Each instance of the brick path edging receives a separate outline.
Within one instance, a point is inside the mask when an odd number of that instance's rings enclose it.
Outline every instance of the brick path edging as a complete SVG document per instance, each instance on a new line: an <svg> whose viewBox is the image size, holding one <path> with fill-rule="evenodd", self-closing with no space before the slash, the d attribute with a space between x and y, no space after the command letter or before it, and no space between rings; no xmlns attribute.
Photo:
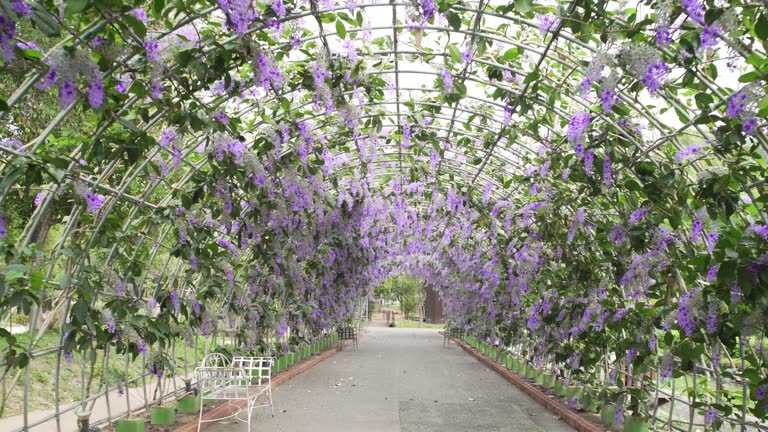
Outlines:
<svg viewBox="0 0 768 432"><path fill-rule="evenodd" d="M272 387L274 388L311 368L321 362L334 355L341 348L337 345L325 351L324 351L313 357L304 361L277 375L272 380ZM237 401L230 403L224 402L202 415L202 420L212 420L226 416L229 412L230 407L240 407L245 405L245 401ZM198 420L193 420L176 428L173 432L196 432L198 427ZM203 431L214 422L209 422L200 424L200 430Z"/></svg>
<svg viewBox="0 0 768 432"><path fill-rule="evenodd" d="M580 432L604 432L610 429L596 425L578 414L556 399L552 398L517 375L491 359L487 357L464 342L455 338L450 338L457 344L471 355L506 379L532 398L549 410L562 418L568 424Z"/></svg>

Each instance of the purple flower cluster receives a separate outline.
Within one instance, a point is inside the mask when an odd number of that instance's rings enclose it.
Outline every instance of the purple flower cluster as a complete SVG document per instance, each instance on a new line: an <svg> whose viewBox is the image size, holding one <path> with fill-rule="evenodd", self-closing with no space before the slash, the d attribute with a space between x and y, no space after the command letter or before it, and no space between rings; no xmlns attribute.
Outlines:
<svg viewBox="0 0 768 432"><path fill-rule="evenodd" d="M713 334L717 332L718 322L718 317L720 309L719 301L711 301L709 304L708 311L706 319L706 330L708 334Z"/></svg>
<svg viewBox="0 0 768 432"><path fill-rule="evenodd" d="M628 221L629 225L634 225L638 224L644 220L648 215L650 211L646 208L642 207L632 212Z"/></svg>
<svg viewBox="0 0 768 432"><path fill-rule="evenodd" d="M611 189L614 183L613 178L612 158L611 160L610 155L606 154L603 163L603 183L606 188Z"/></svg>
<svg viewBox="0 0 768 432"><path fill-rule="evenodd" d="M447 93L452 93L454 90L454 80L453 76L449 70L445 69L441 72L443 90Z"/></svg>
<svg viewBox="0 0 768 432"><path fill-rule="evenodd" d="M686 336L692 336L697 327L696 316L696 307L698 290L694 289L683 294L679 301L677 315L678 324L683 330Z"/></svg>
<svg viewBox="0 0 768 432"><path fill-rule="evenodd" d="M247 31L251 23L258 18L256 9L252 0L217 0L218 5L228 18L228 26L236 31L242 37Z"/></svg>
<svg viewBox="0 0 768 432"><path fill-rule="evenodd" d="M84 196L87 206L87 211L94 214L100 209L106 199L105 196L99 194L94 191L87 191Z"/></svg>
<svg viewBox="0 0 768 432"><path fill-rule="evenodd" d="M7 221L5 213L0 208L0 241L5 240L7 236L7 227L6 225Z"/></svg>
<svg viewBox="0 0 768 432"><path fill-rule="evenodd" d="M580 158L583 157L583 150L584 136L590 124L590 117L588 112L577 112L572 117L568 124L567 137L568 141L574 144L577 144L577 154ZM582 144L581 150L578 150L578 144Z"/></svg>
<svg viewBox="0 0 768 432"><path fill-rule="evenodd" d="M539 33L543 36L559 23L559 18L551 14L536 14L536 20L538 24L538 29Z"/></svg>
<svg viewBox="0 0 768 432"><path fill-rule="evenodd" d="M669 67L662 61L658 61L658 62L651 64L646 71L645 75L641 81L649 91L651 95L655 95L667 78L669 73Z"/></svg>
<svg viewBox="0 0 768 432"><path fill-rule="evenodd" d="M747 231L755 234L763 238L764 239L768 240L768 225L757 224L753 224L755 225L750 226Z"/></svg>

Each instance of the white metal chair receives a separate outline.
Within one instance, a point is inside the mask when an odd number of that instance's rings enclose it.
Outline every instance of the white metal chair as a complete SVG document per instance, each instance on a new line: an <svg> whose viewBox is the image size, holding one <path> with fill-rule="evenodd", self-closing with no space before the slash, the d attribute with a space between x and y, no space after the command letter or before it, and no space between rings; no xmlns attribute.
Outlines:
<svg viewBox="0 0 768 432"><path fill-rule="evenodd" d="M274 417L271 389L271 370L274 360L270 357L234 357L231 363L224 357L214 357L206 356L202 366L196 369L196 373L200 392L200 397L206 400L220 400L227 401L231 408L233 400L246 402L244 406L237 406L235 412L225 416L214 419L202 420L203 405L201 403L198 424L198 432L199 432L202 422L211 422L231 418L246 422L250 431L252 412L254 408L269 406ZM263 395L268 396L268 403L257 405L257 400ZM243 419L238 415L245 410L248 418Z"/></svg>

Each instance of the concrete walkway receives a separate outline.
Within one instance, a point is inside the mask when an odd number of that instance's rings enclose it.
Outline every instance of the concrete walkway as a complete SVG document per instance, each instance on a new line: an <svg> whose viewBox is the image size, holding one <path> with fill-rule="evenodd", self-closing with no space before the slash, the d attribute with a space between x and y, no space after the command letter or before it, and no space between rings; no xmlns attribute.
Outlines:
<svg viewBox="0 0 768 432"><path fill-rule="evenodd" d="M360 340L358 352L347 349L274 390L275 417L271 418L265 409L255 409L252 431L317 432L410 432L491 431L528 432L539 431L556 432L573 430L511 384L452 344L442 347L442 336L433 330L370 327ZM245 431L245 424L214 423L209 430L215 432Z"/></svg>

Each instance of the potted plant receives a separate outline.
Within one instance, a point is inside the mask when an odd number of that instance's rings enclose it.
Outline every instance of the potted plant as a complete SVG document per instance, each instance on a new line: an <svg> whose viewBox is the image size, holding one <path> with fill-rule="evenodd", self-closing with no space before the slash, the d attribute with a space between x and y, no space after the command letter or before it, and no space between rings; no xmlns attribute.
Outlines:
<svg viewBox="0 0 768 432"><path fill-rule="evenodd" d="M643 388L641 379L641 387L626 389L626 397L628 401L627 409L631 415L624 416L623 427L624 432L648 432L650 428L650 424L648 418L648 407L647 398L648 394Z"/></svg>
<svg viewBox="0 0 768 432"><path fill-rule="evenodd" d="M605 425L610 426L615 425L615 421L617 402L619 395L619 391L618 387L612 387L605 387L600 391L598 396L601 402L600 411L601 422Z"/></svg>
<svg viewBox="0 0 768 432"><path fill-rule="evenodd" d="M155 395L157 402L157 406L153 406L150 410L150 414L151 424L156 425L170 425L175 423L176 419L176 407L163 406L163 378L168 376L166 370L172 371L172 365L164 354L160 348L148 358L148 371L151 376L157 376L157 386L155 390Z"/></svg>

